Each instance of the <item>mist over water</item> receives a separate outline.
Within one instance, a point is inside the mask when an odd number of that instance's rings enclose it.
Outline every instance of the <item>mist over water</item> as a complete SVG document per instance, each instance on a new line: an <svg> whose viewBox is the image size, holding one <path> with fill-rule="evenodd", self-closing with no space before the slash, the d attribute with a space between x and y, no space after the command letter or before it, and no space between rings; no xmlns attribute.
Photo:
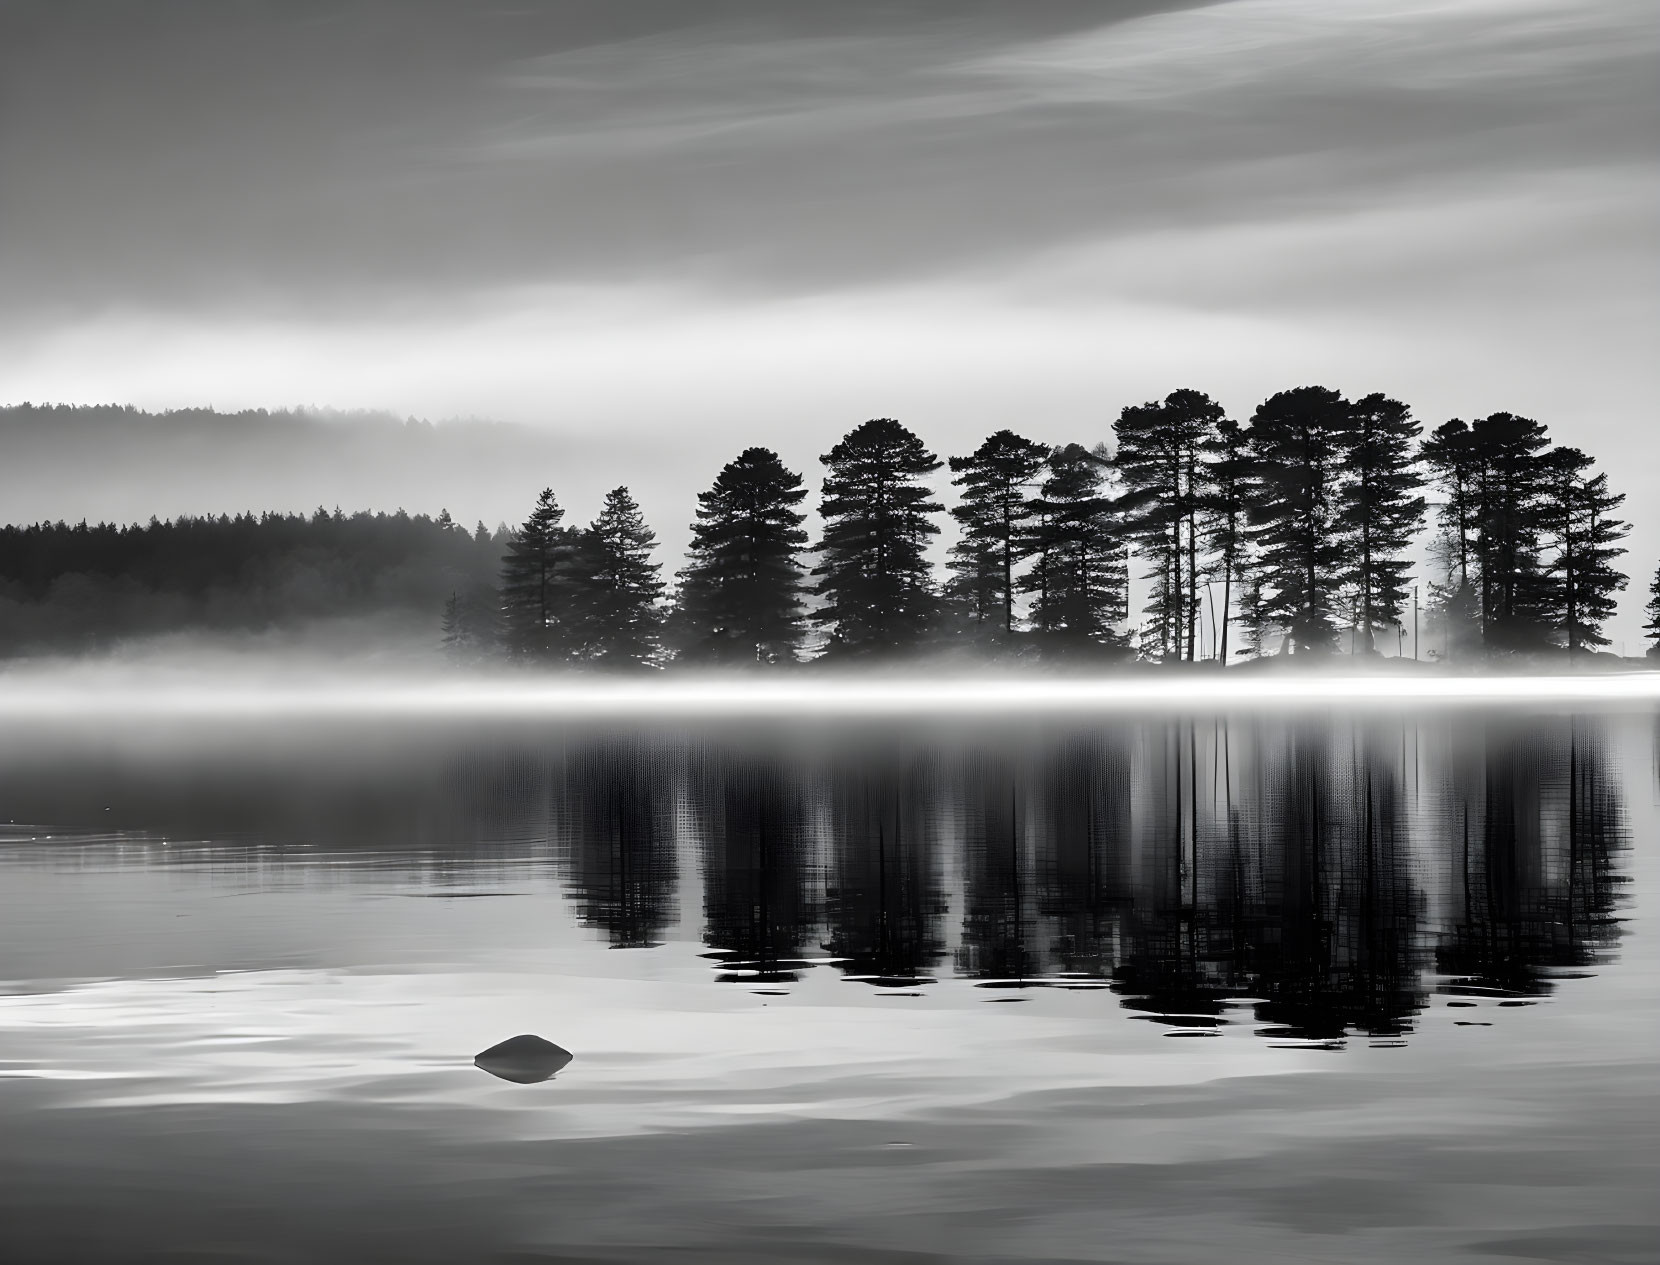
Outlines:
<svg viewBox="0 0 1660 1265"><path fill-rule="evenodd" d="M1027 712L927 719L470 716L61 717L8 728L0 745L0 1108L2 1216L44 1261L141 1241L250 1259L840 1260L911 1251L929 1259L1185 1260L1227 1244L1238 1260L1429 1258L1623 1260L1650 1238L1653 1123L1655 734L1653 710L1540 707L1120 711L1101 719ZM572 1056L540 1085L507 1084L473 1066L473 1056L520 1032L538 1034ZM1486 1175L1480 1201L1456 1194L1470 1165ZM68 1199L97 1218L59 1221Z"/></svg>

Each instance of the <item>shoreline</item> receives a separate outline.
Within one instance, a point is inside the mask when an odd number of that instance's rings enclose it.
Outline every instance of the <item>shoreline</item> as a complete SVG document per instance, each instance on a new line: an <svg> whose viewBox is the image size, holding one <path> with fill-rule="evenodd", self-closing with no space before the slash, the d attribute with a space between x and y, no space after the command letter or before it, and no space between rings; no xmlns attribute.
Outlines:
<svg viewBox="0 0 1660 1265"><path fill-rule="evenodd" d="M1562 704L1641 705L1660 702L1660 670L1531 675L1511 674L1414 675L1333 673L1119 675L1089 677L895 674L762 680L749 677L633 679L481 676L439 679L293 671L256 672L142 668L117 671L102 667L76 671L0 673L0 717L21 720L84 717L230 718L239 716L584 719L720 716L932 717L1024 713L1084 715L1176 706L1193 710L1301 708L1348 705L1387 709L1403 706L1514 706Z"/></svg>

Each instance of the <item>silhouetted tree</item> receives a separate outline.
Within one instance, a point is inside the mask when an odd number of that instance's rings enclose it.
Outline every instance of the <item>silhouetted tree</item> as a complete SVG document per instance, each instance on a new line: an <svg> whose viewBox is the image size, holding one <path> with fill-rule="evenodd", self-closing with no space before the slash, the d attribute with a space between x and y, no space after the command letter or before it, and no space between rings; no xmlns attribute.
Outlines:
<svg viewBox="0 0 1660 1265"><path fill-rule="evenodd" d="M1248 432L1258 493L1249 515L1259 556L1258 568L1262 589L1261 616L1285 624L1292 648L1298 651L1329 651L1335 640L1334 614L1343 578L1347 544L1342 518L1342 492L1349 405L1337 391L1314 385L1276 394L1257 408Z"/></svg>
<svg viewBox="0 0 1660 1265"><path fill-rule="evenodd" d="M1376 392L1352 403L1344 459L1347 479L1342 491L1338 523L1354 542L1354 558L1347 577L1354 588L1359 633L1368 654L1375 650L1374 631L1380 625L1396 625L1407 596L1410 562L1402 556L1422 525L1426 499L1417 493L1422 482L1415 468L1413 442L1422 430L1405 405Z"/></svg>
<svg viewBox="0 0 1660 1265"><path fill-rule="evenodd" d="M948 567L952 573L945 586L943 609L950 617L949 622L954 632L964 635L982 652L988 651L995 637L1001 607L998 592L998 581L1001 569L995 542L989 539L963 536L951 547Z"/></svg>
<svg viewBox="0 0 1660 1265"><path fill-rule="evenodd" d="M863 422L820 459L828 466L820 512L825 522L820 565L814 569L823 604L811 617L831 630L833 652L877 654L915 648L931 630L938 609L931 564L925 552L926 540L940 530L930 516L943 509L921 480L941 467L939 461L912 432L890 417Z"/></svg>
<svg viewBox="0 0 1660 1265"><path fill-rule="evenodd" d="M1205 445L1206 461L1202 523L1204 545L1214 558L1214 570L1220 574L1223 589L1217 659L1225 665L1228 661L1229 633L1235 579L1241 575L1247 552L1246 513L1253 494L1247 431L1236 421L1223 416Z"/></svg>
<svg viewBox="0 0 1660 1265"><path fill-rule="evenodd" d="M1471 429L1479 570L1479 607L1484 644L1490 649L1531 650L1544 648L1551 623L1551 585L1542 563L1540 542L1544 489L1541 453L1550 444L1543 424L1507 413L1497 413L1476 422Z"/></svg>
<svg viewBox="0 0 1660 1265"><path fill-rule="evenodd" d="M580 584L581 655L586 659L604 667L633 668L651 665L660 658L661 613L657 605L664 586L659 578L660 565L650 560L657 538L644 522L639 507L625 486L608 492L600 514L582 534L579 550Z"/></svg>
<svg viewBox="0 0 1660 1265"><path fill-rule="evenodd" d="M1456 417L1436 428L1420 446L1420 458L1445 499L1437 508L1437 532L1430 551L1442 568L1442 578L1429 584L1429 617L1432 624L1442 629L1447 657L1457 659L1479 650L1480 633L1478 605L1471 574L1479 529L1476 497L1478 462L1469 424Z"/></svg>
<svg viewBox="0 0 1660 1265"><path fill-rule="evenodd" d="M1610 492L1606 474L1591 474L1595 461L1575 447L1557 447L1542 457L1547 547L1554 551L1547 571L1555 582L1555 622L1570 653L1610 644L1600 629L1616 608L1615 594L1626 586L1627 577L1613 567L1613 560L1626 552L1618 543L1630 527L1612 516L1624 501L1624 495Z"/></svg>
<svg viewBox="0 0 1660 1265"><path fill-rule="evenodd" d="M1650 598L1643 609L1649 620L1643 627L1648 632L1653 643L1648 652L1651 657L1660 657L1660 565L1658 565L1650 586Z"/></svg>
<svg viewBox="0 0 1660 1265"><path fill-rule="evenodd" d="M1122 504L1130 537L1152 566L1148 576L1155 586L1147 612L1152 622L1145 639L1161 659L1195 659L1198 629L1198 517L1203 500L1203 450L1224 415L1222 408L1201 392L1180 389L1160 401L1125 407L1114 427L1118 448L1115 460L1124 484Z"/></svg>
<svg viewBox="0 0 1660 1265"><path fill-rule="evenodd" d="M1029 492L1048 459L1048 448L1004 429L987 438L971 456L949 458L954 485L963 489L961 503L950 511L962 528L962 540L952 549L953 595L961 594L976 626L993 629L993 639L1007 643L1015 632L1014 600L1016 587L1015 567L1029 554L1028 527L1035 512Z"/></svg>
<svg viewBox="0 0 1660 1265"><path fill-rule="evenodd" d="M509 539L501 568L501 618L505 647L510 655L545 662L566 659L575 648L575 604L578 594L576 535L562 525L564 513L551 489L543 490L526 522Z"/></svg>
<svg viewBox="0 0 1660 1265"><path fill-rule="evenodd" d="M1475 495L1478 465L1469 425L1461 419L1454 418L1436 428L1421 444L1420 458L1427 467L1435 484L1447 498L1438 508L1438 530L1445 551L1450 582L1465 586L1470 585L1470 561L1478 526Z"/></svg>
<svg viewBox="0 0 1660 1265"><path fill-rule="evenodd" d="M798 555L808 538L800 526L805 516L795 508L807 495L800 475L785 468L774 451L754 446L725 466L709 490L700 494L687 567L682 571L677 613L682 637L681 656L691 661L721 664L793 662L803 633L802 606L803 568Z"/></svg>
<svg viewBox="0 0 1660 1265"><path fill-rule="evenodd" d="M1103 487L1106 459L1073 442L1053 451L1047 461L1047 474L1035 503L1038 518L1029 538L1037 559L1021 586L1034 595L1032 622L1043 638L1046 650L1072 651L1120 645L1112 626L1127 617L1126 551L1114 508Z"/></svg>

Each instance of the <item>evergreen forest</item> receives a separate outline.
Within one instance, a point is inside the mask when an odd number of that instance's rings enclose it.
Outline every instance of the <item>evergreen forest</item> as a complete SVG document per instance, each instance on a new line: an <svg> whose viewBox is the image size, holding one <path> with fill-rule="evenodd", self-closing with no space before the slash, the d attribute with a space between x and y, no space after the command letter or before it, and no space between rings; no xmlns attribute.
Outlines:
<svg viewBox="0 0 1660 1265"><path fill-rule="evenodd" d="M544 489L517 527L492 530L404 512L188 518L130 526L47 523L0 528L0 654L71 652L171 630L254 631L325 618L379 615L433 629L449 661L611 669L775 667L814 662L1238 663L1270 656L1404 656L1447 662L1584 655L1602 651L1624 574L1622 496L1586 452L1554 443L1541 422L1507 413L1425 427L1400 400L1312 386L1275 393L1241 421L1194 389L1124 408L1099 442L1050 445L1005 429L945 459L893 417L864 421L825 453L816 502L805 479L765 446L743 450L698 495L689 548L678 569L665 577L654 533L627 486L610 491L593 522L570 523L554 489ZM1660 653L1660 568L1649 585L1646 632Z"/></svg>

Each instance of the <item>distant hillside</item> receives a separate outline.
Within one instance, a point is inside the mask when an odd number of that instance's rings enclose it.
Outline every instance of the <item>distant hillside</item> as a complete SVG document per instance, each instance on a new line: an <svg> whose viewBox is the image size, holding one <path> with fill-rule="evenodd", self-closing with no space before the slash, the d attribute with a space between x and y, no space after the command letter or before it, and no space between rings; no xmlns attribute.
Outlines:
<svg viewBox="0 0 1660 1265"><path fill-rule="evenodd" d="M631 456L623 445L480 420L429 422L383 414L301 410L221 412L203 408L151 413L119 405L77 406L21 404L0 408L0 523L24 524L42 521L144 523L155 517L236 515L251 508L308 513L318 507L437 513L442 506L468 525L482 518L491 526L520 520L541 488L553 483L569 501L578 501L578 489L610 487L626 479Z"/></svg>

